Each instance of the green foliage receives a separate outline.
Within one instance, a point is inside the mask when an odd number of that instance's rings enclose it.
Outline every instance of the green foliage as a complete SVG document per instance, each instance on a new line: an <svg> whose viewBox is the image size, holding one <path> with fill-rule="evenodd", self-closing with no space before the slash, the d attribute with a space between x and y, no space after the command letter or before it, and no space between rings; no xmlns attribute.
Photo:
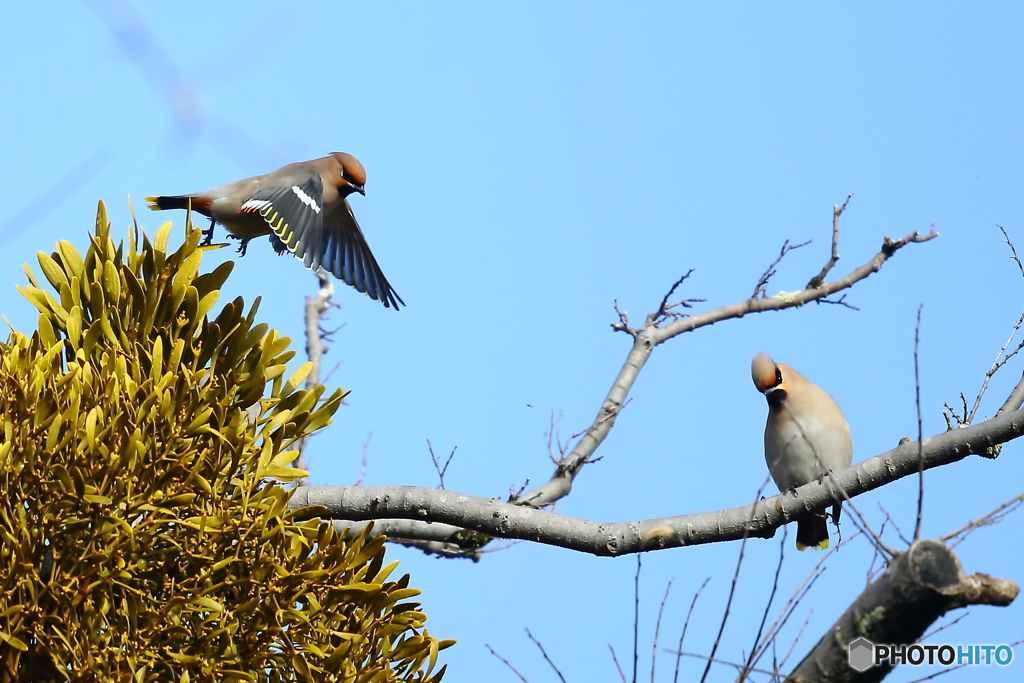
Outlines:
<svg viewBox="0 0 1024 683"><path fill-rule="evenodd" d="M246 312L240 297L209 318L232 263L200 276L200 230L190 230L184 246L168 254L169 223L160 228L153 243L113 244L103 203L85 259L65 240L52 255L39 254L40 268L57 296L44 289L26 266L31 285L19 290L40 310L38 330L31 338L13 331L0 351L0 680L269 681L438 681L444 669L432 675L438 651L452 643L430 637L407 579L387 580L398 563L384 564L383 538L363 533L346 540L320 519L302 520L287 510L288 491L278 483L306 474L290 466L297 441L329 423L344 396L340 389L321 402L322 386L310 392L299 388L309 370L308 363L285 379L289 341L255 320L258 301Z"/></svg>

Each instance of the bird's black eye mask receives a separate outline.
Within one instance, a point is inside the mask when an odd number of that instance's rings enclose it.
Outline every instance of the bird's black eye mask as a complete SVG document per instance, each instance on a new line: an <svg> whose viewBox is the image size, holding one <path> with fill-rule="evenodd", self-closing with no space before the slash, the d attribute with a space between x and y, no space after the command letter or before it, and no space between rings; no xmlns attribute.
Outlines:
<svg viewBox="0 0 1024 683"><path fill-rule="evenodd" d="M780 388L783 380L781 369L776 366L775 371L775 380L765 391L765 395L769 403L777 404L785 400L787 393L785 389Z"/></svg>
<svg viewBox="0 0 1024 683"><path fill-rule="evenodd" d="M361 188L362 184L355 180L351 174L345 169L342 169L341 177L351 185L357 188Z"/></svg>

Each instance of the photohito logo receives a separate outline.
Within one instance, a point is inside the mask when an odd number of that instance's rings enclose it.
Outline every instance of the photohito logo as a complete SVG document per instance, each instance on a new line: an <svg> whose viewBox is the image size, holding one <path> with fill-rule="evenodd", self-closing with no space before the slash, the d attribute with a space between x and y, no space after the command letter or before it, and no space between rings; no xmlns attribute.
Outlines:
<svg viewBox="0 0 1024 683"><path fill-rule="evenodd" d="M943 665L988 666L992 665L1007 666L1013 661L1013 649L1008 645L942 645L900 644L894 645L876 644L864 638L859 638L849 643L848 660L850 667L857 671L862 672L874 666L885 664L893 666L900 664L913 666L930 665Z"/></svg>

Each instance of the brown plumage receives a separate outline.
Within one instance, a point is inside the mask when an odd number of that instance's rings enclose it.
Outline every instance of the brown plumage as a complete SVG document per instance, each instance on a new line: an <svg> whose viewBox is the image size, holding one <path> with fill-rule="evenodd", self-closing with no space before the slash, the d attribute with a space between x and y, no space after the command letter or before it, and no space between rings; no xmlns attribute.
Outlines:
<svg viewBox="0 0 1024 683"><path fill-rule="evenodd" d="M850 465L852 461L852 439L848 425L838 405L830 395L809 381L791 367L775 363L765 352L759 352L751 362L751 375L756 388L765 394L769 407L764 437L766 461L773 479L782 493L825 476L830 471L837 471ZM830 544L825 509L798 520L796 546L801 551L808 547L826 549ZM833 507L833 519L838 523L842 503L837 501Z"/></svg>
<svg viewBox="0 0 1024 683"><path fill-rule="evenodd" d="M243 256L248 242L255 237L269 235L277 253L291 252L312 270L322 267L343 281L388 307L397 308L404 303L387 281L368 246L346 197L354 193L365 194L366 173L361 163L349 154L336 152L326 157L287 165L271 173L229 183L206 191L184 195L147 197L150 208L156 210L190 208L212 219L211 226L205 233L207 244L212 240L215 224L220 222L240 243L239 251Z"/></svg>

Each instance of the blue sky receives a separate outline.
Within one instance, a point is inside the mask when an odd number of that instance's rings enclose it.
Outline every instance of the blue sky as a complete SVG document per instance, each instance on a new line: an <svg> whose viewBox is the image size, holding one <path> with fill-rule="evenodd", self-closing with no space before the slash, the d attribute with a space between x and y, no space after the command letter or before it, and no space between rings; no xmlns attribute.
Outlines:
<svg viewBox="0 0 1024 683"><path fill-rule="evenodd" d="M367 195L351 201L378 262L408 307L396 314L348 288L339 289L329 384L353 390L347 405L310 448L314 484L347 484L358 478L363 444L369 439L366 484L437 485L428 450L458 450L445 482L453 490L493 498L551 475L545 440L552 414L560 415L563 438L588 426L630 347L626 335L611 332L614 299L639 322L683 272L696 268L682 294L709 299L699 310L741 301L785 240L814 242L786 258L768 290L799 290L828 258L832 205L856 193L843 220L837 276L869 260L885 235L896 237L937 224L939 239L908 247L848 296L860 310L820 305L721 323L658 347L633 390L631 403L559 512L608 522L642 519L747 505L766 476L761 442L766 406L749 379L749 359L760 348L798 369L837 398L850 423L858 461L917 434L912 355L915 312L923 304L920 353L924 432L942 431L941 405L972 397L1022 309L1024 282L995 224L1003 225L1024 251L1021 7L1015 3L646 3L386 3L181 2L133 6L125 2L7 3L1 54L3 168L0 217L0 310L20 331L32 330L36 315L13 287L25 281L20 265L63 238L84 249L98 199L106 200L117 235L129 226L128 194L150 234L167 219L181 240L183 213L151 214L141 197L195 191L338 150L354 154L368 170ZM616 680L607 645L631 662L634 558L603 559L522 543L473 565L392 549L419 588L433 634L460 640L447 654L450 681L517 680L483 645L494 647L533 683L554 678L523 630L529 628L569 680ZM662 622L662 646L677 642L692 594L709 575L685 649L706 654L716 632L740 545L732 543L646 554L641 582L640 676L647 680L656 612L668 579L675 578ZM973 458L927 474L923 535L936 538L1022 492L1021 446L1013 443L996 462ZM275 256L261 239L238 264L223 296L262 297L261 319L303 345L302 304L317 282L295 259ZM872 550L860 539L828 558L828 569L794 616L785 645L812 611L794 663L863 588ZM736 660L754 641L782 534L747 544L746 563L719 657ZM966 571L1024 580L1020 514L957 547ZM999 643L1024 639L1024 605L979 607L932 642ZM917 483L907 479L855 500L877 529L888 511L906 534L913 528ZM779 594L787 597L821 556L794 552L790 534ZM981 415L993 415L1022 371L1016 359L992 381ZM986 680L1016 680L1020 663L984 674ZM672 659L660 656L657 681L671 680ZM685 659L681 679L697 677L704 665ZM224 248L203 261L209 270L233 254ZM960 670L943 680L977 681L978 672ZM889 680L910 681L930 671L898 671ZM724 666L711 679L733 680Z"/></svg>

